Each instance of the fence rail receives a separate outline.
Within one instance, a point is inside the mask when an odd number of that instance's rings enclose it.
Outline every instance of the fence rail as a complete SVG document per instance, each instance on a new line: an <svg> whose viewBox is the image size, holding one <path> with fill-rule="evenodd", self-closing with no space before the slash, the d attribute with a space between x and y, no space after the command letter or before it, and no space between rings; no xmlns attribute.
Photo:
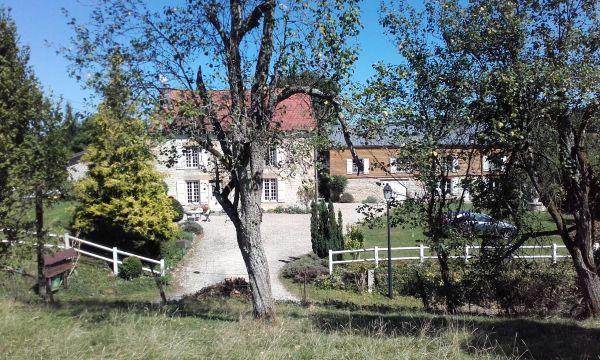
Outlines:
<svg viewBox="0 0 600 360"><path fill-rule="evenodd" d="M388 251L388 247L376 247L371 248L348 250L329 250L329 274L333 274L333 268L334 264L374 262L375 267L378 267L380 261L387 261L388 257L379 257L379 251ZM569 258L569 255L558 255L558 249L565 249L567 246L554 244L549 245L527 246L522 246L518 249L529 250L550 250L548 254L538 255L527 255L515 254L514 258L531 259L551 259L553 263L562 258ZM419 256L403 256L391 257L391 261L396 261L419 260L422 264L425 260L436 259L437 255L426 255L426 250L430 250L430 247L422 245L417 246L401 247L392 247L391 251L419 251ZM474 245L468 245L464 247L463 255L450 256L450 258L463 258L466 262L473 257L472 250L479 250L482 246ZM359 258L344 260L334 260L334 255L343 254L354 254L359 255L363 253L373 253L373 258Z"/></svg>
<svg viewBox="0 0 600 360"><path fill-rule="evenodd" d="M130 257L137 257L142 261L147 263L159 265L160 275L164 276L166 271L164 259L156 260L120 250L116 247L111 248L69 235L70 234L64 234L64 248L75 248L75 250L84 255L100 259L109 262L113 263L113 274L119 274L119 265L123 264L118 255L122 255ZM73 246L75 242L100 249L112 253L112 258L105 257L88 251L82 250L78 247ZM142 269L148 272L152 272L152 266L148 267L143 267Z"/></svg>
<svg viewBox="0 0 600 360"><path fill-rule="evenodd" d="M111 248L69 235L66 232L63 236L64 245L44 244L44 247L52 248L55 247L67 249L70 248L74 248L78 253L106 261L113 264L113 272L115 275L119 273L119 265L123 264L118 255L122 255L130 257L137 257L143 262L159 265L160 275L164 277L166 270L164 259L156 260L120 250L116 247ZM88 246L112 253L112 258L107 257L85 250L81 250L80 246L73 246L75 243L84 244ZM149 267L142 267L142 270L149 272L154 271ZM0 243L11 243L9 240L0 240ZM46 234L51 237L59 237L59 235L53 234ZM25 244L25 241L16 241L15 244Z"/></svg>

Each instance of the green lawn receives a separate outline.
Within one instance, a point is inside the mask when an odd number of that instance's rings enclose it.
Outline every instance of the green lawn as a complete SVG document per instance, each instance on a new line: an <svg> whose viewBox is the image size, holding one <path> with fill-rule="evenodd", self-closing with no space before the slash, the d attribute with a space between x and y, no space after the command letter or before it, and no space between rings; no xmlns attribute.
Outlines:
<svg viewBox="0 0 600 360"><path fill-rule="evenodd" d="M72 211L77 204L75 201L58 201L44 208L44 227L50 231L48 232L60 234L65 232L71 221L72 215ZM35 220L35 214L33 208L29 214L31 220Z"/></svg>
<svg viewBox="0 0 600 360"><path fill-rule="evenodd" d="M407 247L418 246L425 238L422 227L414 227L410 225L392 227L390 231L391 247ZM385 217L381 218L376 227L370 228L365 225L360 225L362 231L364 235L364 248L372 248L376 246L383 248L387 248L387 231ZM555 226L549 215L546 212L530 213L530 220L534 228L540 230L554 230ZM559 236L549 236L530 240L524 245L549 245L554 242L558 245L563 245L562 241ZM419 250L404 250L401 252L393 252L392 256L419 256ZM543 254L550 254L550 249L534 251L536 255ZM558 255L567 255L568 253L566 249L558 249ZM385 256L382 250L380 256ZM527 251L532 254L532 249Z"/></svg>
<svg viewBox="0 0 600 360"><path fill-rule="evenodd" d="M600 353L600 323L592 321L579 322L559 319L541 320L526 318L501 318L425 313L414 300L400 299L394 304L379 296L348 296L339 301L317 303L307 307L287 303L276 305L276 320L270 324L252 320L250 303L241 299L212 298L200 300L191 298L160 308L153 303L157 296L151 281L147 278L129 282L113 277L101 262L85 261L78 265L70 290L61 290L56 295L57 303L53 306L46 305L28 290L34 280L0 273L0 359L292 359L416 359L437 358L441 359L592 358Z"/></svg>

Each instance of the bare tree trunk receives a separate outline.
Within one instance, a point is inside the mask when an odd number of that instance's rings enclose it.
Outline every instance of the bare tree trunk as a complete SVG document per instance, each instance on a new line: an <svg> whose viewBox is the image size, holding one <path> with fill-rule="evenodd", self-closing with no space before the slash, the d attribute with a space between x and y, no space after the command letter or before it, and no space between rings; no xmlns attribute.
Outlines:
<svg viewBox="0 0 600 360"><path fill-rule="evenodd" d="M595 317L600 317L600 277L597 272L586 265L585 257L582 253L580 249L575 247L569 249L578 278L578 281L588 308L589 315Z"/></svg>
<svg viewBox="0 0 600 360"><path fill-rule="evenodd" d="M264 164L264 156L260 144L252 143L244 149L249 159L247 164L240 164L236 170L238 184L237 189L239 197L239 206L233 209L231 205L223 207L235 225L238 244L245 264L248 275L253 304L253 313L256 318L270 320L274 318L274 304L271 287L269 268L262 241L261 232L262 211L261 207L262 187L262 176Z"/></svg>
<svg viewBox="0 0 600 360"><path fill-rule="evenodd" d="M444 290L445 301L446 305L446 309L448 313L455 313L457 303L454 289L452 284L451 277L450 269L448 263L448 255L445 251L438 254L438 258Z"/></svg>
<svg viewBox="0 0 600 360"><path fill-rule="evenodd" d="M593 255L593 239L592 234L593 220L586 202L578 209L574 213L576 224L576 232L573 240L569 235L568 239L562 238L567 247L572 258L574 267L576 271L579 283L589 310L589 315L596 317L600 317L600 277L597 271ZM587 201L587 195L583 198Z"/></svg>
<svg viewBox="0 0 600 360"><path fill-rule="evenodd" d="M239 247L247 269L252 297L255 317L270 320L274 317L273 302L270 279L269 268L262 241L261 234L261 223L262 211L260 207L261 199L261 187L259 182L263 179L248 179L240 179L240 222L236 226L236 232Z"/></svg>
<svg viewBox="0 0 600 360"><path fill-rule="evenodd" d="M43 220L43 216L44 212L43 207L43 200L41 191L37 190L35 194L35 204L36 238L36 246L37 268L38 294L42 296L47 296L46 282L44 278L43 271L43 247L44 249L43 228L44 225Z"/></svg>

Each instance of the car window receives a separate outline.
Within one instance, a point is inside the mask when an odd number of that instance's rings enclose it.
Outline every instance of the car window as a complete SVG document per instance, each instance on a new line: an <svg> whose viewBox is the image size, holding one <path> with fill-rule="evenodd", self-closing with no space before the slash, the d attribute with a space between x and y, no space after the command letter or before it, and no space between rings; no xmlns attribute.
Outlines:
<svg viewBox="0 0 600 360"><path fill-rule="evenodd" d="M476 221L487 222L492 222L493 220L494 219L490 216L485 214L473 214Z"/></svg>

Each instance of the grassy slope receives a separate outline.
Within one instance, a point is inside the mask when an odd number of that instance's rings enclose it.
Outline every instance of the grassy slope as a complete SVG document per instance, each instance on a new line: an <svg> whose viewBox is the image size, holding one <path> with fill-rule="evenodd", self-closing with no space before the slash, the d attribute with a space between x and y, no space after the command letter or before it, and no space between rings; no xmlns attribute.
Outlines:
<svg viewBox="0 0 600 360"><path fill-rule="evenodd" d="M471 359L515 358L524 355L539 358L579 358L600 354L600 324L592 322L579 323L559 320L545 321L467 316L449 316L429 314L409 306L387 306L382 299L366 302L362 305L343 304L310 306L306 308L291 304L278 304L277 321L267 324L252 320L250 303L237 299L213 299L198 301L189 300L160 309L145 300L156 298L154 287L147 278L129 282L111 277L109 270L91 262L81 263L68 291L61 290L56 296L58 304L52 307L44 305L25 289L29 280L17 281L12 289L0 288L0 359L58 358L71 359L280 359L422 359L426 358ZM4 273L0 273L0 286L6 286L12 280Z"/></svg>

